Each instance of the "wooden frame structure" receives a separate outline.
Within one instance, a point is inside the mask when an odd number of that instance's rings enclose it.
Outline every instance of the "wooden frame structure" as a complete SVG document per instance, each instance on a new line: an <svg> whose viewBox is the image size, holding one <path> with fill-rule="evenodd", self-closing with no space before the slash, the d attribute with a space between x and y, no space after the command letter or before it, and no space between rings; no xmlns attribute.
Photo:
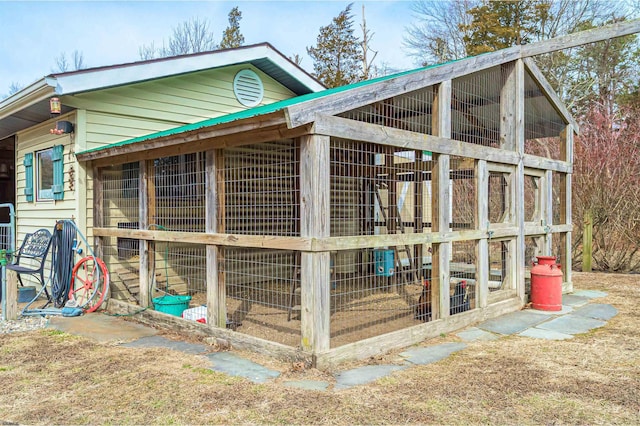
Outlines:
<svg viewBox="0 0 640 426"><path fill-rule="evenodd" d="M229 339L236 346L261 350L282 356L310 358L320 367L404 346L521 308L526 303L527 259L525 255L525 239L533 239L538 254L557 254L564 270L564 291L571 291L571 183L573 139L578 127L529 56L568 46L549 42L541 51L537 45L517 47L464 60L361 83L279 103L257 111L253 116L204 121L199 128L180 129L76 154L81 162L90 162L94 181L93 232L99 248L107 238L139 239L140 306L148 306L155 243L176 243L205 245L207 326L150 311L141 314L147 321L170 323L175 327ZM332 344L334 259L336 253L367 250L410 245L420 273L424 273L422 258L428 244L430 248L430 320L343 344ZM395 170L405 169L413 178L413 232L398 233L387 224L387 233L359 233L337 236L332 233L334 213L334 173L336 141L347 141L346 146L369 146L401 153L413 152L412 162L391 163ZM297 344L289 345L227 329L230 271L224 258L234 249L282 250L300 253L299 265L291 265L300 288L300 324ZM287 139L298 154L294 188L298 200L292 208L298 225L293 234L257 234L225 231L225 211L229 211L225 174L227 150L270 143ZM148 229L155 215L154 159L204 152L206 184L204 232ZM103 224L106 197L102 197L104 169L123 163L139 163L139 229L120 229ZM474 298L472 308L452 314L453 246L466 241L474 247L468 258L473 266ZM452 214L452 184L463 165L473 179L472 224L465 229L454 228ZM503 221L490 221L491 178L503 181L501 200ZM492 248L501 250L500 291L492 291ZM531 152L529 141L543 142L552 137L556 155L543 156ZM140 307L112 300L111 309L129 313ZM535 181L536 193L528 200L525 191L527 176ZM487 71L493 86L473 85ZM389 203L389 211L398 198L390 188ZM553 247L553 235L559 235L560 247ZM407 101L409 115L398 106ZM429 212L422 208L430 197ZM396 251L394 266L401 267ZM419 102L416 94L428 96ZM355 159L346 164L355 168Z"/></svg>

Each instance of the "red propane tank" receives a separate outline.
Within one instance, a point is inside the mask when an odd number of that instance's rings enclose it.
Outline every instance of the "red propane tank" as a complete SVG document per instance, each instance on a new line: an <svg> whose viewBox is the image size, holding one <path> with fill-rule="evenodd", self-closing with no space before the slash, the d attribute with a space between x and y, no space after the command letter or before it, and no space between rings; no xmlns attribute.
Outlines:
<svg viewBox="0 0 640 426"><path fill-rule="evenodd" d="M559 265L555 264L555 256L537 256L537 262L534 262L531 272L531 293L530 298L534 309L549 311L560 311L562 308L562 286L563 274Z"/></svg>

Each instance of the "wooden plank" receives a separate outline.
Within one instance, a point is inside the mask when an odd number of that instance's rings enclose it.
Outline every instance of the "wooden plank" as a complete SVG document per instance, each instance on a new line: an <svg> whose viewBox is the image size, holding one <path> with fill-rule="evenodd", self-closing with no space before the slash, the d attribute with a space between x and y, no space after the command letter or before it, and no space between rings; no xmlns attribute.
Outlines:
<svg viewBox="0 0 640 426"><path fill-rule="evenodd" d="M521 300L515 296L505 300L501 300L482 309L475 309L457 314L441 320L436 320L382 335L362 340L335 348L317 356L317 368L324 369L332 369L344 362L360 360L382 353L410 346L441 335L450 333L476 323L519 310L522 306Z"/></svg>
<svg viewBox="0 0 640 426"><path fill-rule="evenodd" d="M142 323L189 335L195 335L212 338L210 342L214 343L217 338L223 339L235 349L251 351L285 361L311 360L310 354L301 353L299 349L262 339L224 328L213 327L208 324L204 324L149 309L141 312L139 307L119 300L110 300L107 308L110 313L118 314L135 315L135 319Z"/></svg>
<svg viewBox="0 0 640 426"><path fill-rule="evenodd" d="M93 229L100 228L103 226L104 215L103 204L104 206L103 193L103 185L102 170L94 165L92 165L93 173L92 171L93 193ZM103 239L94 233L94 247L95 255L100 258L104 258Z"/></svg>
<svg viewBox="0 0 640 426"><path fill-rule="evenodd" d="M436 154L432 174L432 230L436 232L449 231L449 225L451 221L450 208L452 200L449 182L450 172L450 156L446 154ZM450 314L449 303L449 290L451 246L451 242L432 243L432 278L433 282L431 287L432 307L432 319L448 318ZM432 126L434 134L442 137L449 138L451 134L451 94L452 84L450 79L439 85L433 101L433 121Z"/></svg>
<svg viewBox="0 0 640 426"><path fill-rule="evenodd" d="M300 138L300 185L301 237L329 238L330 214L330 139L326 136L313 135ZM303 350L316 354L326 352L330 346L330 251L315 253L301 253L301 342Z"/></svg>
<svg viewBox="0 0 640 426"><path fill-rule="evenodd" d="M76 154L79 161L88 161L106 157L113 156L165 147L172 145L176 145L196 142L206 139L211 139L243 132L262 129L269 127L280 127L285 122L282 110L271 113L249 118L242 120L238 120L211 126L194 124L192 130L166 136L158 137L137 143L118 146L105 149L81 153Z"/></svg>
<svg viewBox="0 0 640 426"><path fill-rule="evenodd" d="M542 194L542 201L541 210L543 223L542 224L545 229L544 248L544 255L553 255L553 236L551 230L551 225L553 225L553 219L554 215L553 208L553 171L546 171L545 174L544 183L541 188Z"/></svg>
<svg viewBox="0 0 640 426"><path fill-rule="evenodd" d="M138 239L145 239L150 241L179 242L198 244L237 247L269 248L287 250L299 250L312 251L312 244L314 239L309 238L291 237L229 234L220 233L216 234L193 232L146 230L139 230L108 228L94 228L94 235L109 237L116 237Z"/></svg>
<svg viewBox="0 0 640 426"><path fill-rule="evenodd" d="M536 64L532 58L525 58L523 61L529 74L537 84L542 89L545 96L557 113L565 119L568 124L571 124L576 131L579 127L559 97L555 92L546 78Z"/></svg>
<svg viewBox="0 0 640 426"><path fill-rule="evenodd" d="M525 299L525 270L524 266L525 262L524 254L525 250L524 227L525 222L524 199L524 159L518 163L514 176L515 186L514 214L513 216L520 231L515 241L512 245L512 250L509 250L511 259L508 267L511 269L516 291L518 295L524 303ZM517 154L523 156L525 152L525 139L524 82L524 64L522 60L517 60L515 64L512 76L514 83L514 93L513 136L514 146Z"/></svg>
<svg viewBox="0 0 640 426"><path fill-rule="evenodd" d="M592 239L593 219L593 215L591 210L587 210L584 215L583 224L583 248L582 271L585 272L592 272Z"/></svg>
<svg viewBox="0 0 640 426"><path fill-rule="evenodd" d="M420 89L475 72L483 70L520 57L520 46L514 47L445 64L425 68L421 70L405 73L393 78L376 83L366 84L350 89L347 96L341 90L329 95L292 105L284 109L289 129L315 121L319 114L333 115L365 105L374 103L404 93Z"/></svg>
<svg viewBox="0 0 640 426"><path fill-rule="evenodd" d="M545 170L549 170L556 171L564 173L572 173L572 163L560 160L555 160L536 156L529 154L524 154L522 158L525 167Z"/></svg>
<svg viewBox="0 0 640 426"><path fill-rule="evenodd" d="M634 19L620 22L584 31L582 31L542 41L521 46L521 57L524 58L538 55L567 49L587 44L606 40L612 38L620 37L640 32L640 19Z"/></svg>
<svg viewBox="0 0 640 426"><path fill-rule="evenodd" d="M489 195L488 191L489 183L489 174L487 162L483 160L477 160L475 163L475 173L476 179L475 183L476 197L475 222L477 229L485 233L488 236L477 241L476 248L476 280L480 284L476 286L476 298L478 305L477 307L483 308L487 306L487 302L489 275L489 257L488 244L489 218L488 207Z"/></svg>
<svg viewBox="0 0 640 426"><path fill-rule="evenodd" d="M6 307L6 312L3 312L3 318L6 320L16 320L18 313L18 307L17 303L18 297L18 286L17 271L11 270L5 268L6 278L6 292L2 294L4 301L3 305Z"/></svg>
<svg viewBox="0 0 640 426"><path fill-rule="evenodd" d="M424 150L436 153L453 155L515 165L519 162L520 158L512 152L506 152L501 149L468 143L451 139L450 131L448 136L432 135L385 127L375 124L360 122L343 118L322 115L317 117L313 127L315 133L336 137L368 142L410 150Z"/></svg>

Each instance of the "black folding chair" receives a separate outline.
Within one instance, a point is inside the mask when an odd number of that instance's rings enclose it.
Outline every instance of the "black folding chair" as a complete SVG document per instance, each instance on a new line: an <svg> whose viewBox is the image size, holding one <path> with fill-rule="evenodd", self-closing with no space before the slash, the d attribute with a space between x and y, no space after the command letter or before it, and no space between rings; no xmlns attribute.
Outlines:
<svg viewBox="0 0 640 426"><path fill-rule="evenodd" d="M27 234L18 250L14 255L14 262L6 265L7 269L12 270L16 272L20 285L24 286L21 277L22 274L31 275L38 279L43 288L46 284L44 277L44 269L48 253L51 245L52 239L50 231L46 229L39 229L33 233ZM49 294L45 287L45 293L48 299Z"/></svg>

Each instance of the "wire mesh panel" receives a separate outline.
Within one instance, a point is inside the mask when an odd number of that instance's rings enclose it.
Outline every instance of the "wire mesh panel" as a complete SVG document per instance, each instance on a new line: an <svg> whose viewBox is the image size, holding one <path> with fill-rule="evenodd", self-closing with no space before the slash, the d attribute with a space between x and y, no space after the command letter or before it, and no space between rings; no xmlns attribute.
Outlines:
<svg viewBox="0 0 640 426"><path fill-rule="evenodd" d="M421 279L416 272L403 265L399 271L395 262L396 251L401 247L391 247L382 249L355 251L346 258L355 259L353 264L346 265L345 270L354 271L349 273L333 271L331 277L331 295L330 346L334 347L412 326L431 319L430 289L427 278Z"/></svg>
<svg viewBox="0 0 640 426"><path fill-rule="evenodd" d="M565 265L561 265L561 261L564 257L566 251L566 247L565 243L566 233L553 233L551 238L552 242L552 256L556 256L556 261L562 269Z"/></svg>
<svg viewBox="0 0 640 426"><path fill-rule="evenodd" d="M393 97L346 112L338 115L341 117L368 123L372 123L404 130L427 134L431 134L432 118L432 108L434 96L434 87L428 87Z"/></svg>
<svg viewBox="0 0 640 426"><path fill-rule="evenodd" d="M192 302L195 306L206 304L206 246L202 245L167 242L155 242L153 254L154 261L152 269L152 292L154 297L161 294L184 295L192 295Z"/></svg>
<svg viewBox="0 0 640 426"><path fill-rule="evenodd" d="M301 333L300 322L301 289L300 284L300 256L290 251L241 248L226 248L219 266L224 272L227 300L227 320L240 327L236 331L291 346L299 346Z"/></svg>
<svg viewBox="0 0 640 426"><path fill-rule="evenodd" d="M205 228L205 164L204 153L188 154L161 158L154 160L155 208L149 224L150 229L156 229L174 231L204 232Z"/></svg>
<svg viewBox="0 0 640 426"><path fill-rule="evenodd" d="M476 308L476 252L475 250L477 242L475 241L452 242L452 258L450 264L450 276L451 276L449 293L450 299L450 314L453 315Z"/></svg>
<svg viewBox="0 0 640 426"><path fill-rule="evenodd" d="M139 162L133 162L124 164L106 167L101 169L102 174L103 214L103 227L114 228L137 229L139 221Z"/></svg>
<svg viewBox="0 0 640 426"><path fill-rule="evenodd" d="M299 235L300 212L299 189L299 149L291 139L268 143L225 149L223 154L224 158L224 181L219 190L225 193L224 232L240 234L294 236Z"/></svg>
<svg viewBox="0 0 640 426"><path fill-rule="evenodd" d="M525 222L535 222L540 223L541 217L541 209L540 209L542 197L541 178L537 176L525 175L524 178L524 210Z"/></svg>
<svg viewBox="0 0 640 426"><path fill-rule="evenodd" d="M507 289L508 285L507 281L508 277L508 258L509 254L508 247L508 241L504 240L497 241L493 240L488 243L489 259L489 280L488 287L490 292L495 292L501 290Z"/></svg>
<svg viewBox="0 0 640 426"><path fill-rule="evenodd" d="M566 200L566 174L558 172L552 172L552 189L553 193L552 200L552 206L553 224L564 224L561 218L562 216L561 207L563 204L563 200ZM566 218L567 220L571 220L571 218Z"/></svg>
<svg viewBox="0 0 640 426"><path fill-rule="evenodd" d="M452 138L461 141L486 146L500 147L500 99L503 77L501 67L494 67L452 80L451 106L452 132Z"/></svg>
<svg viewBox="0 0 640 426"><path fill-rule="evenodd" d="M119 241L121 238L109 237L102 237L102 244L103 254L102 258L109 272L110 280L110 290L112 298L125 301L136 304L140 304L140 262L138 246L134 247L127 247L124 251ZM137 243L139 240L132 240Z"/></svg>
<svg viewBox="0 0 640 426"><path fill-rule="evenodd" d="M451 228L454 230L475 229L476 193L476 179L474 175L474 159L452 156L450 164L451 170L450 176L451 196Z"/></svg>
<svg viewBox="0 0 640 426"><path fill-rule="evenodd" d="M489 196L488 205L488 214L490 223L508 223L512 221L510 213L510 201L511 203L510 190L511 174L502 172L490 171L489 176L489 184L488 192Z"/></svg>
<svg viewBox="0 0 640 426"><path fill-rule="evenodd" d="M527 72L525 76L525 153L553 159L560 159L560 140L559 135L566 127L567 123L557 112L557 111L549 101L531 75Z"/></svg>

